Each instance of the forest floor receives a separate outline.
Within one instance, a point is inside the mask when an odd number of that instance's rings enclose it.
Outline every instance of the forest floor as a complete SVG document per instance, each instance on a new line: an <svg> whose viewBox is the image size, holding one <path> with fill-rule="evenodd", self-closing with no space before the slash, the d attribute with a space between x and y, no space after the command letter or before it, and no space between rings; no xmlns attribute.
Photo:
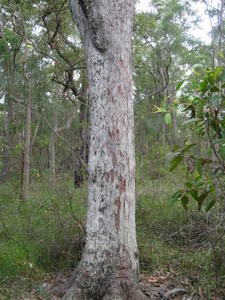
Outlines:
<svg viewBox="0 0 225 300"><path fill-rule="evenodd" d="M199 286L197 290L193 285L191 278L177 278L176 274L175 274L170 271L156 271L150 275L145 273L140 275L140 285L143 291L149 298L153 300L157 300L161 299L166 300L172 299L179 300L200 300L209 299L206 295L203 287ZM53 286L57 284L61 284L65 282L70 276L70 272L65 273L50 273L45 275L45 276L36 288L32 288L22 284L18 281L10 284L11 285L5 284L0 290L0 299L37 300L57 300L58 298L54 296L50 296L47 291ZM211 300L224 300L225 298L224 289L219 289L215 294L210 297ZM19 297L16 295L21 294Z"/></svg>
<svg viewBox="0 0 225 300"><path fill-rule="evenodd" d="M137 236L140 255L141 285L145 292L151 294L152 299L177 299L195 300L200 299L225 300L225 272L223 255L224 251L223 245L224 239L224 234L215 227L211 221L215 219L216 208L206 216L204 212L198 212L194 203L187 212L182 207L179 202L172 207L168 199L181 184L180 179L183 175L178 173L174 176L168 174L157 168L158 173L149 175L147 167L137 171L137 187L136 191L137 207L136 212ZM74 191L72 178L60 178L56 189L50 189L46 178L41 182L34 182L31 186L30 201L24 203L19 200L15 185L0 185L0 300L23 300L28 299L51 300L47 293L49 286L55 283L66 280L80 259L83 245L83 238L82 225L85 219L86 209L87 183Z"/></svg>

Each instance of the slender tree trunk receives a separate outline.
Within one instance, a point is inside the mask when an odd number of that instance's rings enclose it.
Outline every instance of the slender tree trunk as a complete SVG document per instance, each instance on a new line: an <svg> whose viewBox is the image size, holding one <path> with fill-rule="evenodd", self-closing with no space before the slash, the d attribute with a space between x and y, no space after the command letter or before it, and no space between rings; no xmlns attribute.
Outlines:
<svg viewBox="0 0 225 300"><path fill-rule="evenodd" d="M55 143L57 139L57 135L58 137L64 130L69 129L74 119L75 115L75 108L73 107L71 116L69 116L67 120L65 125L59 128L58 129L57 118L57 112L55 107L54 116L54 120L53 131L51 134L49 144L49 153L48 151L49 157L49 162L50 176L50 180L53 186L57 185L56 184L56 166L55 147Z"/></svg>
<svg viewBox="0 0 225 300"><path fill-rule="evenodd" d="M56 183L56 170L55 153L55 133L53 132L50 137L49 148L49 159L50 175L50 181L53 187L55 187Z"/></svg>
<svg viewBox="0 0 225 300"><path fill-rule="evenodd" d="M10 176L12 161L11 162L12 156L11 157L12 147L12 136L11 131L13 116L13 111L12 94L14 87L14 81L15 63L13 59L12 58L12 54L7 44L5 49L7 53L5 62L4 62L3 66L4 72L6 75L6 96L5 94L6 101L7 113L7 117L4 118L4 134L5 146L3 150L3 167L1 173L1 179L2 181L6 181ZM1 11L1 5L0 7L0 38L4 39L4 32Z"/></svg>
<svg viewBox="0 0 225 300"><path fill-rule="evenodd" d="M131 41L134 7L134 0L88 0L84 1L78 0L72 0L71 7L73 17L84 40L88 73L90 100L90 121L91 125L89 159L88 171L89 175L88 203L86 229L86 243L81 261L70 282L71 287L67 292L64 299L144 299L145 297L138 287L137 280L139 271L138 252L136 239L135 216L135 177L134 128L132 89L131 54Z"/></svg>
<svg viewBox="0 0 225 300"><path fill-rule="evenodd" d="M32 88L31 83L32 82L28 81L28 95L26 99L26 123L25 138L24 157L24 164L23 177L22 196L23 199L26 200L28 199L29 186L30 170L30 153L31 133L31 104Z"/></svg>
<svg viewBox="0 0 225 300"><path fill-rule="evenodd" d="M2 181L6 181L9 177L10 176L11 164L11 130L10 130L12 118L11 119L12 116L11 111L12 113L10 99L8 98L9 96L7 93L7 112L4 117L4 129L3 133L4 137L5 145L3 149L2 161L3 165L1 172L1 179Z"/></svg>
<svg viewBox="0 0 225 300"><path fill-rule="evenodd" d="M50 176L50 181L53 186L54 188L56 184L56 169L55 152L55 141L56 135L55 135L57 131L57 114L56 109L55 107L54 116L54 130L51 134L49 144L49 158Z"/></svg>
<svg viewBox="0 0 225 300"><path fill-rule="evenodd" d="M164 115L163 114L162 125L162 144L165 145L166 139L166 124L164 119Z"/></svg>
<svg viewBox="0 0 225 300"><path fill-rule="evenodd" d="M203 0L204 3L206 7L206 9L210 23L211 29L211 62L212 68L215 68L216 50L216 42L215 31L213 23L213 19L211 15L209 4L210 3L206 0Z"/></svg>
<svg viewBox="0 0 225 300"><path fill-rule="evenodd" d="M218 17L218 21L219 37L219 42L218 40L219 47L218 64L220 65L222 62L221 58L223 47L222 48L223 44L223 39L224 33L223 26L224 20L223 16L224 12L224 7L225 1L223 0L221 0L220 5L220 9Z"/></svg>

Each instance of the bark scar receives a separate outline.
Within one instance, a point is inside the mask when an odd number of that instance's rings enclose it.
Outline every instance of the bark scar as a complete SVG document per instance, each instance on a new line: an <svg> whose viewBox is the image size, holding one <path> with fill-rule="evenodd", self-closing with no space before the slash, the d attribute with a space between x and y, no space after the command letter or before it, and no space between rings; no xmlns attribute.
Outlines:
<svg viewBox="0 0 225 300"><path fill-rule="evenodd" d="M104 19L100 12L99 6L99 1L97 0L79 0L79 4L85 16L88 23L88 27L90 32L91 40L94 47L101 52L105 52L107 50L108 46L108 40L106 36L107 36L105 30L105 24Z"/></svg>
<svg viewBox="0 0 225 300"><path fill-rule="evenodd" d="M119 176L118 181L117 187L121 193L124 193L126 190L126 179L123 179L122 176Z"/></svg>

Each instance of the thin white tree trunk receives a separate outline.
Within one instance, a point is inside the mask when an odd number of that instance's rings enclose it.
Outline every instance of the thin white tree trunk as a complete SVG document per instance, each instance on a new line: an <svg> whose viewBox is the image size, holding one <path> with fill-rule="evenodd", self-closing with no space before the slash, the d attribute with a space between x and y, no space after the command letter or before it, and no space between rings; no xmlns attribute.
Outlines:
<svg viewBox="0 0 225 300"><path fill-rule="evenodd" d="M30 153L31 133L31 104L32 88L31 83L32 82L28 81L28 95L26 99L26 122L25 139L24 158L24 164L23 177L22 196L23 199L26 200L28 199L29 186L30 170Z"/></svg>
<svg viewBox="0 0 225 300"><path fill-rule="evenodd" d="M218 23L219 35L218 39L219 39L218 43L219 49L218 62L219 66L222 62L221 58L222 52L223 40L224 32L223 27L224 21L223 17L224 13L224 5L225 1L223 0L221 0L220 5L219 13L218 18Z"/></svg>
<svg viewBox="0 0 225 300"><path fill-rule="evenodd" d="M49 146L49 156L50 174L50 181L54 187L56 184L56 163L55 148L55 144L57 137L58 136L64 131L70 128L73 121L75 117L75 108L73 107L71 116L69 116L67 120L65 125L59 128L58 129L57 120L57 112L55 107L54 116L54 125L53 130L50 137Z"/></svg>
<svg viewBox="0 0 225 300"><path fill-rule="evenodd" d="M84 40L88 73L90 100L90 121L91 125L90 138L89 163L88 167L89 177L89 186L86 231L86 244L81 261L70 283L73 287L65 294L65 299L125 299L145 299L137 285L137 279L139 271L138 254L135 224L135 167L133 106L132 89L131 52L131 41L134 7L134 0L124 0L72 0L71 7L73 17Z"/></svg>
<svg viewBox="0 0 225 300"><path fill-rule="evenodd" d="M29 188L30 168L30 157L31 135L31 108L32 86L32 81L29 74L28 73L27 68L28 52L27 34L25 21L21 10L19 7L20 17L23 25L24 41L25 46L24 53L24 61L23 66L24 78L26 83L27 93L25 103L26 124L25 135L24 159L23 179L22 190L22 199L27 201L28 197Z"/></svg>

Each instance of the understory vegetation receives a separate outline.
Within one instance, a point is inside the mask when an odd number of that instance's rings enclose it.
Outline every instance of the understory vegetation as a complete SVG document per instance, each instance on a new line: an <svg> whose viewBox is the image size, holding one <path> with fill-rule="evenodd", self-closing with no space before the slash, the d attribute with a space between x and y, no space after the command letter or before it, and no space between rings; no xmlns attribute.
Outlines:
<svg viewBox="0 0 225 300"><path fill-rule="evenodd" d="M19 200L17 187L13 184L1 186L0 199L1 222L0 231L0 299L16 299L34 289L42 297L47 297L45 281L51 281L52 274L57 273L66 274L73 270L80 259L84 243L84 232L87 192L87 182L78 189L74 190L72 177L68 174L64 177L58 178L56 187L52 188L50 184L44 180L32 183L29 203ZM197 205L193 204L189 211L185 211L180 203L172 206L169 199L178 186L182 184L181 178L183 173L182 168L171 175L162 165L160 169L144 165L138 169L136 193L137 197L137 209L136 213L137 229L137 234L140 256L140 268L141 273L153 274L160 271L175 274L177 278L192 285L197 290L201 288L206 298L211 299L217 290L218 295L222 295L224 286L225 275L224 260L224 236L215 222L215 218L218 212L217 207L207 215L203 212L198 212Z"/></svg>

